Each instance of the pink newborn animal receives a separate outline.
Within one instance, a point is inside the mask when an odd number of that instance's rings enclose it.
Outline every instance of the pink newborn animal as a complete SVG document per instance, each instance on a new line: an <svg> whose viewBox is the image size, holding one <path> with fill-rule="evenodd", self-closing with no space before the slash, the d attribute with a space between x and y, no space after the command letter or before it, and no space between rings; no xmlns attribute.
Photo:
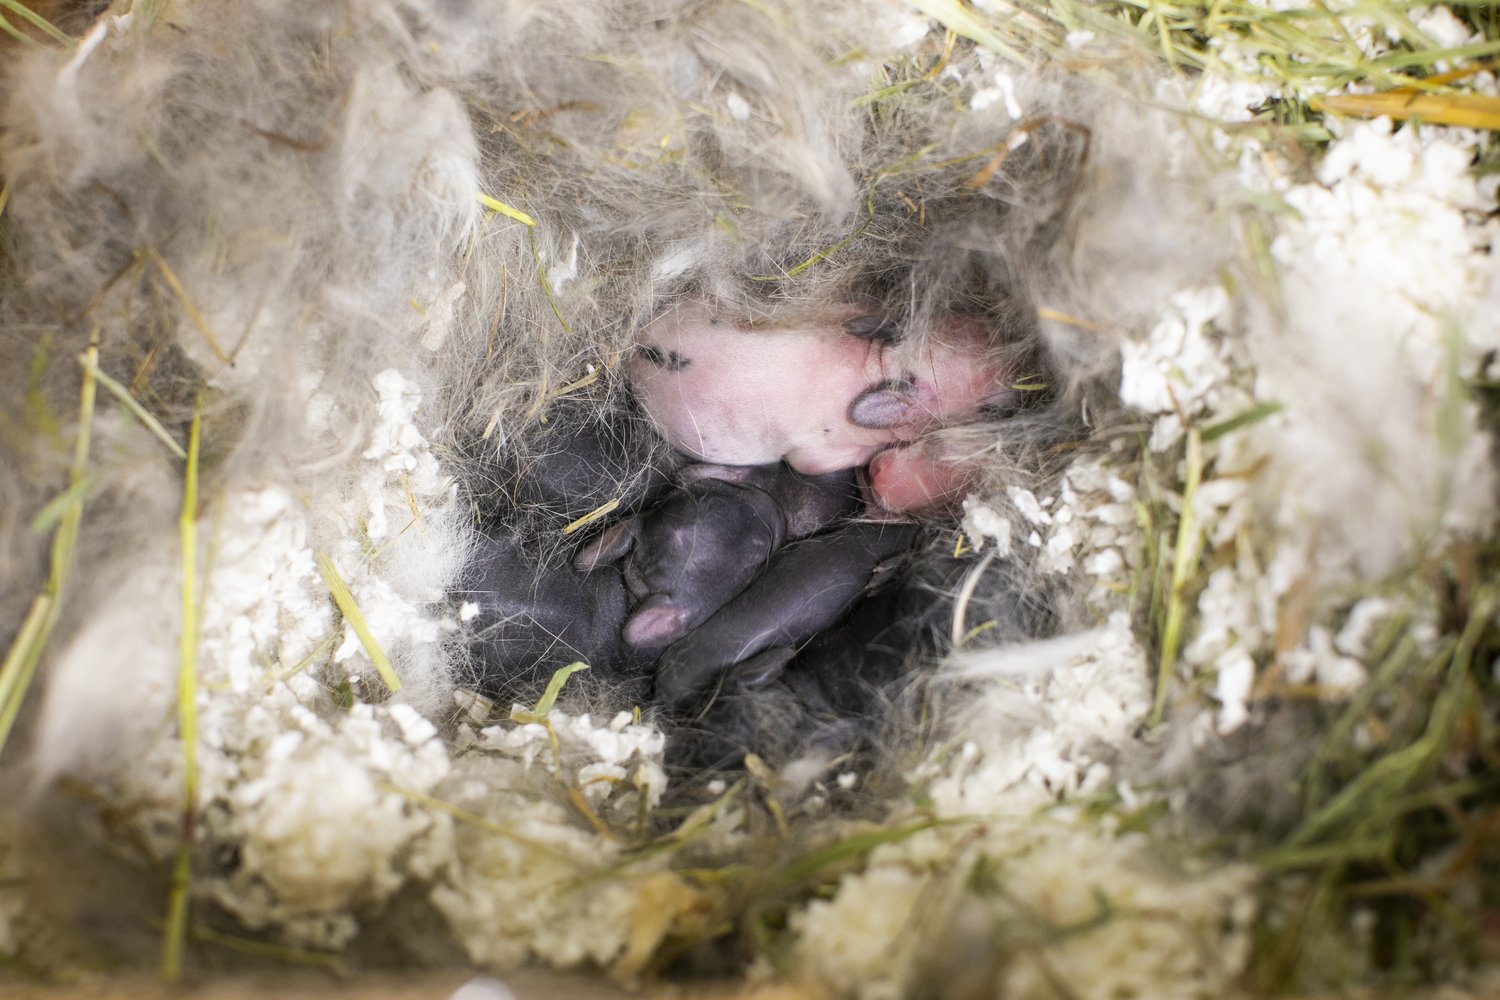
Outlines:
<svg viewBox="0 0 1500 1000"><path fill-rule="evenodd" d="M701 461L732 465L760 465L784 459L794 470L811 475L867 465L880 452L914 440L930 429L974 419L984 406L1003 403L1010 394L1004 383L1011 370L991 355L988 329L976 316L946 316L926 337L891 343L850 335L843 324L863 314L856 306L836 307L813 323L751 331L718 319L711 304L693 298L673 306L646 326L628 369L636 399L672 447ZM954 483L960 477L915 449L903 449L884 460L886 475L870 481L875 503L893 510L915 509L934 489L907 489L907 479Z"/></svg>

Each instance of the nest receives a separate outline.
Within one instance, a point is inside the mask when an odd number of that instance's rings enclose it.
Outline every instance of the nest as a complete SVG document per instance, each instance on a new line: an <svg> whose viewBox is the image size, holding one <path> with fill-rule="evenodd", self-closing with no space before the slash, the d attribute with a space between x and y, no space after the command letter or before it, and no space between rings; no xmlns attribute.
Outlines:
<svg viewBox="0 0 1500 1000"><path fill-rule="evenodd" d="M57 976L83 965L187 967L221 961L586 966L621 980L754 971L857 996L1186 996L1416 982L1481 983L1491 962L1496 794L1496 320L1493 11L1351 3L1310 11L1166 4L869 5L594 2L561 8L394 0L288 11L274 4L131 4L39 14L0 0L9 53L0 145L0 401L3 436L0 722L13 813L0 830L0 945L18 969ZM956 310L1005 331L1033 404L941 433L984 472L958 516L930 518L912 586L911 678L863 719L863 751L831 759L772 736L801 724L796 700L752 699L753 751L724 775L681 775L666 767L674 732L647 703L571 667L501 701L486 697L457 581L497 523L554 559L611 516L608 503L668 455L634 449L583 494L539 499L528 491L556 426L623 427L633 411L622 362L647 320L686 297L709 298L751 326L785 324L831 303L856 302L912 336Z"/></svg>

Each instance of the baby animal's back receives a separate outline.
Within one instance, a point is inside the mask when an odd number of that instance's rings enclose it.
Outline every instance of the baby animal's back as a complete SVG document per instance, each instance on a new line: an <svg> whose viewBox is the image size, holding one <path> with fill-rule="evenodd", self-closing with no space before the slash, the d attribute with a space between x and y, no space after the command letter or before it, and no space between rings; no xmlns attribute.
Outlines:
<svg viewBox="0 0 1500 1000"><path fill-rule="evenodd" d="M859 466L895 438L889 430L857 427L848 420L849 405L881 376L881 346L847 335L839 316L822 323L753 331L717 320L708 304L692 299L668 310L645 328L629 371L635 395L657 428L674 447L700 460L735 465L760 465L784 459L800 472L814 474Z"/></svg>

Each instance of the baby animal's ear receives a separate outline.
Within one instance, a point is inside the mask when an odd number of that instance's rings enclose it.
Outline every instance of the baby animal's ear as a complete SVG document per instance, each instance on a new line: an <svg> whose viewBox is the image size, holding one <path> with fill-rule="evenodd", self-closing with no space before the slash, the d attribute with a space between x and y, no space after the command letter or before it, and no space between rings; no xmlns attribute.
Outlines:
<svg viewBox="0 0 1500 1000"><path fill-rule="evenodd" d="M686 609L672 606L664 595L657 594L648 598L640 604L628 619L622 631L623 638L629 645L638 648L665 647L686 634L688 613Z"/></svg>
<svg viewBox="0 0 1500 1000"><path fill-rule="evenodd" d="M613 525L607 529L597 538L581 549L575 556L573 563L574 568L582 572L588 572L598 567L619 561L632 549L634 542L634 518Z"/></svg>
<svg viewBox="0 0 1500 1000"><path fill-rule="evenodd" d="M850 403L847 412L848 420L856 426L869 429L888 429L909 423L916 402L915 385L909 380L882 382L863 392Z"/></svg>

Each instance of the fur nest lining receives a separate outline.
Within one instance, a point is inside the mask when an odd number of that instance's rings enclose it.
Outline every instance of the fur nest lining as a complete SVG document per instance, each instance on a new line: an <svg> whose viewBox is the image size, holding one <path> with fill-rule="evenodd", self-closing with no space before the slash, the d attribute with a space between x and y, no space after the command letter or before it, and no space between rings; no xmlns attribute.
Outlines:
<svg viewBox="0 0 1500 1000"><path fill-rule="evenodd" d="M25 803L0 829L0 950L36 970L143 960L192 940L205 950L274 944L299 958L432 962L591 964L623 980L685 966L785 974L866 998L939 995L1203 997L1242 985L1364 981L1382 968L1372 935L1409 932L1433 975L1474 968L1464 927L1385 906L1419 896L1475 921L1494 904L1483 842L1403 835L1414 816L1493 809L1495 587L1496 174L1475 179L1483 132L1327 118L1314 136L1270 119L1304 84L1266 77L1248 36L1226 35L1196 75L1169 72L1116 13L981 4L596 2L552 5L371 0L335 5L201 2L109 9L72 44L15 49L0 133L4 481L0 483L0 619L17 641L1 681L18 698L31 649L37 676L6 749L5 795ZM951 432L984 461L984 481L932 546L967 560L921 723L895 712L880 761L759 763L676 814L661 729L598 686L565 683L558 704L491 708L473 696L464 607L447 595L474 544L492 456L526 444L560 399L582 399L606 421L626 404L619 360L643 322L684 294L708 295L768 324L830 302L875 300L913 330L960 304L1011 332L1049 372L1048 400L1011 419ZM1412 35L1393 20L1346 18L1366 60L1490 44L1441 7ZM1054 635L1001 643L993 624L1018 592L1046 599ZM1363 878L1369 895L1328 895Z"/></svg>

